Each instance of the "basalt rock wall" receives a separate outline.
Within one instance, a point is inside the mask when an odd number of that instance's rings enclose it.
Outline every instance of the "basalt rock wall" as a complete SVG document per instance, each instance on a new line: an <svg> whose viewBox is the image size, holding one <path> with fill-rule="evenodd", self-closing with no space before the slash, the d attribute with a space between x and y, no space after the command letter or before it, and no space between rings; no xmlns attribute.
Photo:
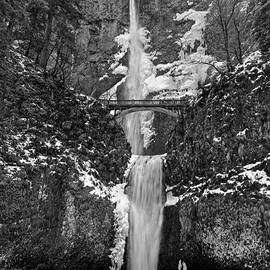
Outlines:
<svg viewBox="0 0 270 270"><path fill-rule="evenodd" d="M108 90L123 78L125 75L114 74L110 67L114 61L114 55L119 52L119 47L115 41L115 37L127 31L129 26L129 0L123 0L119 1L113 0L98 0L94 1L90 0L83 0L83 7L85 18L77 34L77 44L78 52L75 61L72 78L72 84L77 90L89 95L97 97ZM181 22L174 21L176 13L181 13L191 8L199 10L205 10L208 6L207 1L197 1L168 0L164 1L154 0L146 1L140 0L138 4L140 21L141 25L149 31L151 39L150 47L146 50L149 52L158 51L153 64L173 62L178 59L181 46L176 42L180 36L190 29L193 22L189 21ZM121 60L127 66L127 56Z"/></svg>
<svg viewBox="0 0 270 270"><path fill-rule="evenodd" d="M160 259L159 269L166 270L173 269L177 269L179 261L186 264L188 269L197 270L209 270L232 269L236 270L245 269L261 269L265 270L269 268L269 206L269 199L256 200L252 201L247 197L212 195L195 204L192 200L187 200L176 205L165 208L164 214L163 237L161 244Z"/></svg>

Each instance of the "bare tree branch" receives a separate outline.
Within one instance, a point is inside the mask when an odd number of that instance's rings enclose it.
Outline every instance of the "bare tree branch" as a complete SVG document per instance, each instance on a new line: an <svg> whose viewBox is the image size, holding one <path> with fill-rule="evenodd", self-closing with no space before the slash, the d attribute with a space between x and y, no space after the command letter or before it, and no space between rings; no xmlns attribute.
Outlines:
<svg viewBox="0 0 270 270"><path fill-rule="evenodd" d="M219 73L222 75L226 74L224 73L226 72L223 72L219 69L212 63L210 63L202 61L193 61L190 63L197 64L203 64L208 65L212 67Z"/></svg>
<svg viewBox="0 0 270 270"><path fill-rule="evenodd" d="M234 0L233 2L232 11L231 9L231 14L230 14L228 19L226 23L227 28L228 26L229 25L231 20L235 14L235 9L237 5L239 2L239 0Z"/></svg>

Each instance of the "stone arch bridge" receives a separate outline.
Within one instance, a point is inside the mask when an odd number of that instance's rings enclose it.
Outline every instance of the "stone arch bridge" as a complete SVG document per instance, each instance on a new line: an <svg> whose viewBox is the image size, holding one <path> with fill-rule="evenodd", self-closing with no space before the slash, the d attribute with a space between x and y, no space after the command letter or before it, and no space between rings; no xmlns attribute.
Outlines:
<svg viewBox="0 0 270 270"><path fill-rule="evenodd" d="M118 116L122 117L130 113L141 111L153 111L162 113L174 117L179 117L181 113L183 108L187 105L187 102L184 100L165 99L161 100L111 100L99 99L99 103L100 102L105 106L111 110L114 110L115 112L120 111L120 115Z"/></svg>

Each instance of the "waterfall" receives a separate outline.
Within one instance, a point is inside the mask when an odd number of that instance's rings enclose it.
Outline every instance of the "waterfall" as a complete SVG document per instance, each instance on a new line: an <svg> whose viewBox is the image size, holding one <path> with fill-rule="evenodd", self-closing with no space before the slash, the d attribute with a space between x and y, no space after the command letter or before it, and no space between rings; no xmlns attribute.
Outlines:
<svg viewBox="0 0 270 270"><path fill-rule="evenodd" d="M132 147L132 153L139 156L131 171L130 177L131 187L132 191L130 195L130 210L129 219L130 223L129 244L129 270L156 270L158 263L160 238L163 214L162 193L162 156L142 156L144 148L144 137L141 133L142 121L142 113L138 112L126 115L124 126L127 138ZM140 36L140 29L135 0L130 0L130 45L129 70L127 78L125 99L143 99L143 89L142 59L144 51Z"/></svg>
<svg viewBox="0 0 270 270"><path fill-rule="evenodd" d="M132 180L132 190L130 216L130 241L129 245L130 251L130 259L129 264L131 270L157 270L159 251L160 237L162 222L162 158L159 156L140 156L133 168L131 176Z"/></svg>
<svg viewBox="0 0 270 270"><path fill-rule="evenodd" d="M124 94L125 99L142 99L142 89L141 68L142 58L144 51L143 45L140 38L140 30L139 21L137 13L135 0L129 0L130 12L130 27L129 31L130 35L129 58L129 69L126 84L126 90ZM141 113L133 113L126 116L124 120L124 127L127 139L131 145L133 153L139 155L143 153L143 137L141 133Z"/></svg>
<svg viewBox="0 0 270 270"><path fill-rule="evenodd" d="M130 27L129 31L130 35L130 44L129 48L130 52L129 57L129 70L127 80L127 91L126 95L128 99L142 99L142 91L141 68L142 58L144 51L140 36L140 30L139 21L136 9L136 5L135 0L130 0Z"/></svg>

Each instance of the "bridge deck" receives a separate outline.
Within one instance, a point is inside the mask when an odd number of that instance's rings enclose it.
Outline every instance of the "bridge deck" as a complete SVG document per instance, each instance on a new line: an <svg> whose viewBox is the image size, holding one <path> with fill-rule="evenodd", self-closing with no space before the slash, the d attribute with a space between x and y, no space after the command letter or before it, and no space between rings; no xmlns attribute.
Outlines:
<svg viewBox="0 0 270 270"><path fill-rule="evenodd" d="M174 108L178 108L182 107L186 105L186 101L182 100L172 100L167 99L161 100L104 100L100 99L99 101L104 105L113 108L117 109L118 108L126 108L139 107L137 108L144 107L156 107L169 108L173 109Z"/></svg>

